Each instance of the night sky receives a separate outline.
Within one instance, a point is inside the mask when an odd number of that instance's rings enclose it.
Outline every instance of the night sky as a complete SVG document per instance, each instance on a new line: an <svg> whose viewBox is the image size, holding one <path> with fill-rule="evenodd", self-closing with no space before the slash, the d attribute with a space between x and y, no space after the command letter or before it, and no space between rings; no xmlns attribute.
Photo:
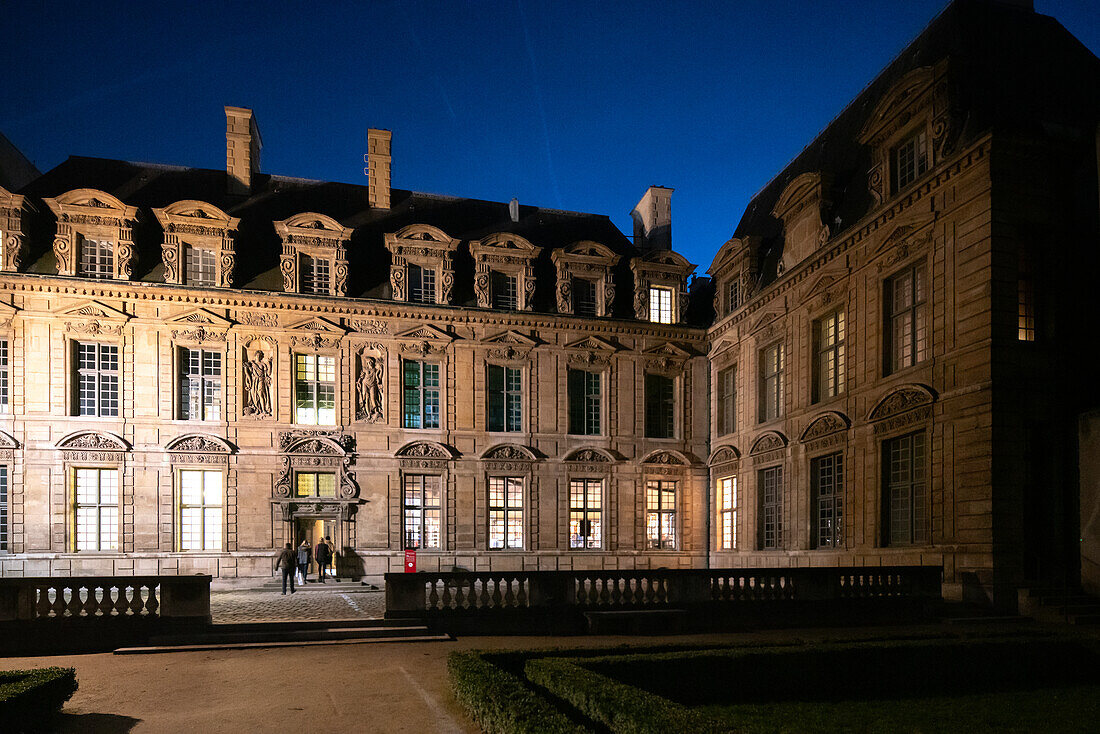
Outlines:
<svg viewBox="0 0 1100 734"><path fill-rule="evenodd" d="M946 5L945 0L758 2L426 2L422 0L333 3L223 2L133 3L0 0L0 63L8 71L0 111L0 130L43 171L72 154L224 169L224 104L254 108L264 142L260 168L266 173L364 184L363 161L368 126L393 130L393 187L413 190L581 211L607 214L630 235L629 211L651 183L673 187L673 246L705 271L719 246L729 238L749 198L775 175ZM1095 0L1036 0L1037 11L1054 16L1095 53L1100 52L1100 11Z"/></svg>

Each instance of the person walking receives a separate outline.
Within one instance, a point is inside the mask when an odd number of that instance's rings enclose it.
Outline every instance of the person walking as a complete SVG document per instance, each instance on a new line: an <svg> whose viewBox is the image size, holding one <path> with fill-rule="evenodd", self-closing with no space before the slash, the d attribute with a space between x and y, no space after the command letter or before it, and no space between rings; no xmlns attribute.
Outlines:
<svg viewBox="0 0 1100 734"><path fill-rule="evenodd" d="M298 579L299 585L305 585L307 577L308 566L312 558L312 549L308 539L304 539L297 550L297 567L299 574Z"/></svg>
<svg viewBox="0 0 1100 734"><path fill-rule="evenodd" d="M314 552L314 556L318 566L318 579L321 583L325 583L325 572L332 559L332 551L325 538L322 538L315 547Z"/></svg>
<svg viewBox="0 0 1100 734"><path fill-rule="evenodd" d="M282 594L286 595L287 584L289 578L290 590L291 594L295 593L295 581L294 576L297 566L297 554L290 543L286 543L284 548L277 558L276 568L280 570L282 575Z"/></svg>

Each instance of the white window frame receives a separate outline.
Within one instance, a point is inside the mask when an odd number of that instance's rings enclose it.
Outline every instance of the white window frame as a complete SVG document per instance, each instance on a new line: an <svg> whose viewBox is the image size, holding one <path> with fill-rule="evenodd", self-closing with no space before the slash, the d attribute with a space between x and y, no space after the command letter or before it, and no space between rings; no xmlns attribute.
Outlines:
<svg viewBox="0 0 1100 734"><path fill-rule="evenodd" d="M335 355L307 353L295 353L293 362L294 376L294 414L296 423L306 425L336 425L337 421L336 411L337 403L337 367ZM331 395L332 408L322 408L322 400L329 391ZM322 374L327 377L330 372L327 368L322 372L322 360L331 364L331 379L322 379ZM304 364L306 373L301 370ZM303 403L301 397L307 398Z"/></svg>
<svg viewBox="0 0 1100 734"><path fill-rule="evenodd" d="M225 534L225 475L224 471L193 468L182 468L177 471L177 516L178 526L177 547L180 552L207 551L220 551L224 550ZM194 474L199 481L197 501L188 501L186 483ZM213 502L208 492L208 484L215 476L217 480L216 494ZM188 527L197 527L198 544L194 544L194 532L188 532ZM197 523L188 521L193 513L197 519Z"/></svg>

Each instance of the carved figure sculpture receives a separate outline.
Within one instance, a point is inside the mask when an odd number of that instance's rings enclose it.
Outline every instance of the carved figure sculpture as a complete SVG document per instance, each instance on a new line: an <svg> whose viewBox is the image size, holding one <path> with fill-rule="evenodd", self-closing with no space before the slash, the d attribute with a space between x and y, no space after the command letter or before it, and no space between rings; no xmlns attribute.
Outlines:
<svg viewBox="0 0 1100 734"><path fill-rule="evenodd" d="M245 361L244 378L247 403L244 413L258 417L272 415L271 400L271 387L272 367L270 358L266 358L263 352L258 350L251 360Z"/></svg>
<svg viewBox="0 0 1100 734"><path fill-rule="evenodd" d="M382 360L376 357L363 355L361 359L361 369L357 385L359 399L363 417L372 423L381 420L383 416L382 403L382 383L383 371Z"/></svg>

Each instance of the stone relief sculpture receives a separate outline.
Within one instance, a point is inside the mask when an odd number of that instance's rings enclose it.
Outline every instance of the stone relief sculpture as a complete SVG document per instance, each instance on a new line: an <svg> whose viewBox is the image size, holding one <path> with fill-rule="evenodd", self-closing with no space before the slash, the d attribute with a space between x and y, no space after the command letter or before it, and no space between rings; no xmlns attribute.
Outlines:
<svg viewBox="0 0 1100 734"><path fill-rule="evenodd" d="M265 356L262 350L257 350L251 359L245 362L244 369L244 382L246 398L244 413L255 417L268 417L272 416L271 395L272 368L271 359Z"/></svg>
<svg viewBox="0 0 1100 734"><path fill-rule="evenodd" d="M383 364L381 358L364 353L361 357L360 364L360 373L357 382L357 387L360 409L360 417L373 423L382 420L383 416L382 397L383 371Z"/></svg>

